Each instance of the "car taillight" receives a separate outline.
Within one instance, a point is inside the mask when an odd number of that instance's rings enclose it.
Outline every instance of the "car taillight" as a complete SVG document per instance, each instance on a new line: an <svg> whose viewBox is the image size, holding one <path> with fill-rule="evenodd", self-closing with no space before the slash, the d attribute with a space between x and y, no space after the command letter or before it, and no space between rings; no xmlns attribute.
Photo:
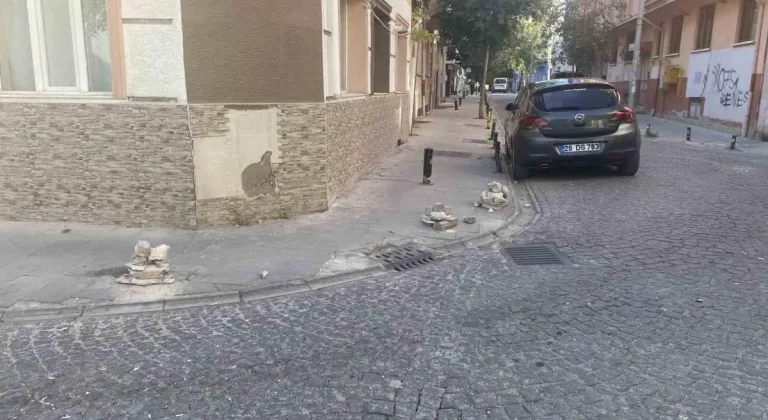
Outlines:
<svg viewBox="0 0 768 420"><path fill-rule="evenodd" d="M621 111L617 111L612 114L611 121L616 121L628 123L631 123L635 121L635 115L633 111L629 108L625 108L625 109Z"/></svg>
<svg viewBox="0 0 768 420"><path fill-rule="evenodd" d="M545 119L540 117L530 116L525 116L521 118L520 125L521 129L530 130L536 128L542 128L548 126L549 122Z"/></svg>

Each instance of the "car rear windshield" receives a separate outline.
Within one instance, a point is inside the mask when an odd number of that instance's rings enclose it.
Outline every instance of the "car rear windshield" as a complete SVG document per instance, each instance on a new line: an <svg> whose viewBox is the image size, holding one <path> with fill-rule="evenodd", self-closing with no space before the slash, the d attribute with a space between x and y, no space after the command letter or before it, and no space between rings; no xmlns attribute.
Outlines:
<svg viewBox="0 0 768 420"><path fill-rule="evenodd" d="M508 81L506 79L500 78L496 78L498 79L494 79L494 84L504 84Z"/></svg>
<svg viewBox="0 0 768 420"><path fill-rule="evenodd" d="M555 90L547 90L533 95L532 100L533 104L538 110L546 112L563 111L577 111L601 109L614 107L618 105L620 99L617 91L613 87L602 85L582 85L578 86L564 86Z"/></svg>

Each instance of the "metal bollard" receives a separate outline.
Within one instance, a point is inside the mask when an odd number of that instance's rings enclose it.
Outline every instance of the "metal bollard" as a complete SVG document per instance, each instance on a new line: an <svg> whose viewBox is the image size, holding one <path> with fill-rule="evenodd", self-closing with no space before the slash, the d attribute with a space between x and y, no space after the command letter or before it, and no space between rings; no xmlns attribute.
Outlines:
<svg viewBox="0 0 768 420"><path fill-rule="evenodd" d="M457 99L455 99L454 102L454 109L457 110L459 109L459 103Z"/></svg>
<svg viewBox="0 0 768 420"><path fill-rule="evenodd" d="M687 141L691 141L691 127L687 127L686 140Z"/></svg>
<svg viewBox="0 0 768 420"><path fill-rule="evenodd" d="M491 114L490 110L488 110L486 116L486 129L490 129L491 128L490 126L491 118Z"/></svg>
<svg viewBox="0 0 768 420"><path fill-rule="evenodd" d="M432 175L432 168L433 148L424 148L423 175L423 185L432 185L432 180L430 179Z"/></svg>
<svg viewBox="0 0 768 420"><path fill-rule="evenodd" d="M650 136L651 130L651 125L649 124L647 124L646 129L646 136Z"/></svg>
<svg viewBox="0 0 768 420"><path fill-rule="evenodd" d="M501 173L503 172L501 163L500 146L500 142L496 139L494 139L494 154L496 166L496 172Z"/></svg>
<svg viewBox="0 0 768 420"><path fill-rule="evenodd" d="M492 123L491 133L493 134L491 134L492 136L495 131L496 133L496 121L495 119Z"/></svg>
<svg viewBox="0 0 768 420"><path fill-rule="evenodd" d="M735 150L736 146L737 135L732 135L732 140L730 144L730 148L731 150Z"/></svg>

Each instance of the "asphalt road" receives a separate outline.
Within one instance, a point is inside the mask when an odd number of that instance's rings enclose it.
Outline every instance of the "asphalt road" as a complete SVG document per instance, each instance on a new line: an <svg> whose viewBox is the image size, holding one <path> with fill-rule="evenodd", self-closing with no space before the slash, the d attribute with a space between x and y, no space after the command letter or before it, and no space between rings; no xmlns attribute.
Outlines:
<svg viewBox="0 0 768 420"><path fill-rule="evenodd" d="M563 265L518 267L508 262L497 249L477 250L412 271L312 294L273 299L252 304L183 311L163 315L82 320L76 323L0 324L0 419L163 419L514 419L767 419L768 411L768 300L763 293L768 257L768 164L765 157L653 140L644 142L640 172L634 177L618 177L605 170L558 171L535 175L529 180L542 210L541 219L513 242L553 244L569 261Z"/></svg>

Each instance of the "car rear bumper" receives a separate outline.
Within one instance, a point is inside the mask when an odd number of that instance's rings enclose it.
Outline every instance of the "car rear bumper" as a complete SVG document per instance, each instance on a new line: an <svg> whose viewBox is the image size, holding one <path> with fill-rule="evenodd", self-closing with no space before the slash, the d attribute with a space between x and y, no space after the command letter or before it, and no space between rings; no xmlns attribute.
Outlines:
<svg viewBox="0 0 768 420"><path fill-rule="evenodd" d="M550 166L572 166L620 164L636 157L640 154L641 138L636 124L620 127L614 134L589 138L552 138L544 136L537 131L521 134L515 139L516 145L514 146L516 159L515 165L534 167L545 165ZM592 152L560 153L558 147L565 144L578 144L580 143L602 143L601 150Z"/></svg>

